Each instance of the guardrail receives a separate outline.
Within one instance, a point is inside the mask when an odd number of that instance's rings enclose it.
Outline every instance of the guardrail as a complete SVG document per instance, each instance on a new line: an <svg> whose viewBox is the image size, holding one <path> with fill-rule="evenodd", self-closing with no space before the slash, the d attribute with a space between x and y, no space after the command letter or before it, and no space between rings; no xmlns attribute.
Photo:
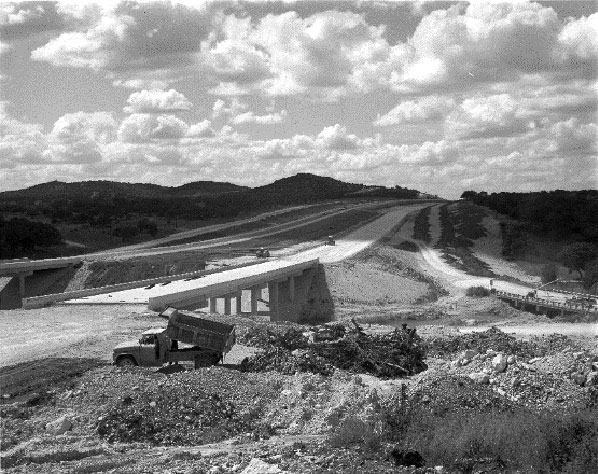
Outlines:
<svg viewBox="0 0 598 474"><path fill-rule="evenodd" d="M172 281L198 278L213 274L219 273L233 269L251 266L263 263L262 259L242 264L227 266L210 270L203 270L182 274L160 277L105 286L105 287L76 290L68 292L33 297L23 298L23 308L30 309L42 307L52 303L101 294L117 292L132 289L144 287L153 284L163 283Z"/></svg>
<svg viewBox="0 0 598 474"><path fill-rule="evenodd" d="M497 290L496 292L496 296L516 300L525 303L533 304L556 309L579 311L589 311L598 313L598 306L589 306L585 304L579 303L557 302L541 298L530 297L508 292Z"/></svg>

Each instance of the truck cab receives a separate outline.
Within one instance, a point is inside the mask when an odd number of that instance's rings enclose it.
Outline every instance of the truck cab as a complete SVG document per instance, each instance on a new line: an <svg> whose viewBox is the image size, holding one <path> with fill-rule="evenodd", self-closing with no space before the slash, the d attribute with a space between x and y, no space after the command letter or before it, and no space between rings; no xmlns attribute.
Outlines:
<svg viewBox="0 0 598 474"><path fill-rule="evenodd" d="M116 365L121 366L131 366L135 365L146 366L159 366L163 365L165 352L169 349L168 344L170 342L166 336L166 328L153 328L142 333L139 339L122 343L115 347L113 351L113 360Z"/></svg>

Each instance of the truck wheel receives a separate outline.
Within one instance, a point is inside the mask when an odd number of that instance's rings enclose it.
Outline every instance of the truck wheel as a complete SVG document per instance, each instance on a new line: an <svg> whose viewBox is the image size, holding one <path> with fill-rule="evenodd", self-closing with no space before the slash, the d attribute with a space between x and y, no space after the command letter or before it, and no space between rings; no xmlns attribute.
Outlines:
<svg viewBox="0 0 598 474"><path fill-rule="evenodd" d="M136 366L138 365L132 356L124 356L117 359L116 364L119 367L129 367Z"/></svg>

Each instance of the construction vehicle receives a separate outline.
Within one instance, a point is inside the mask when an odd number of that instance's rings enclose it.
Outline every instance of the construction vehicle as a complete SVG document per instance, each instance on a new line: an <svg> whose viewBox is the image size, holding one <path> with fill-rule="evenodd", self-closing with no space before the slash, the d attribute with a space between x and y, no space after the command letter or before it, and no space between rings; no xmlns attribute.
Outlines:
<svg viewBox="0 0 598 474"><path fill-rule="evenodd" d="M267 258L270 256L270 252L262 247L263 248L258 249L256 253L256 257L259 258Z"/></svg>
<svg viewBox="0 0 598 474"><path fill-rule="evenodd" d="M336 244L336 243L332 235L330 235L325 243L325 245L331 246L335 246Z"/></svg>
<svg viewBox="0 0 598 474"><path fill-rule="evenodd" d="M166 363L178 363L184 361L193 361L196 369L200 367L218 364L235 343L235 326L198 317L194 315L183 314L175 309L168 309L160 315L168 318L168 327L154 328L143 332L138 340L125 342L115 347L113 351L113 363L119 367L132 366L141 366L160 367Z"/></svg>

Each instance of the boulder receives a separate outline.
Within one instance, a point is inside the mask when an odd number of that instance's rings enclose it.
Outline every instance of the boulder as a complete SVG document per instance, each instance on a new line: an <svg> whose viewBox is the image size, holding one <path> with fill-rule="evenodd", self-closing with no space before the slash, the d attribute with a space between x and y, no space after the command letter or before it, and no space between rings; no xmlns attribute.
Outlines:
<svg viewBox="0 0 598 474"><path fill-rule="evenodd" d="M265 462L258 458L252 458L247 467L240 474L276 474L284 472L279 469L277 464L270 464Z"/></svg>
<svg viewBox="0 0 598 474"><path fill-rule="evenodd" d="M586 380L586 378L585 374L577 373L572 376L573 381L578 385L583 386Z"/></svg>
<svg viewBox="0 0 598 474"><path fill-rule="evenodd" d="M469 374L470 379L479 384L488 384L490 379L489 375L485 373L481 372L477 372L479 373L473 373Z"/></svg>
<svg viewBox="0 0 598 474"><path fill-rule="evenodd" d="M587 374L585 382L585 386L588 387L593 386L597 386L598 384L598 372L591 372Z"/></svg>
<svg viewBox="0 0 598 474"><path fill-rule="evenodd" d="M71 429L73 424L71 420L65 415L51 422L49 422L45 425L45 429L55 435L61 435L65 433Z"/></svg>
<svg viewBox="0 0 598 474"><path fill-rule="evenodd" d="M464 351L463 351L461 355L460 359L465 361L466 359L468 362L470 361L476 356L477 352L476 350L468 349Z"/></svg>
<svg viewBox="0 0 598 474"><path fill-rule="evenodd" d="M509 365L514 364L517 360L517 356L515 355L511 355L507 357L507 362Z"/></svg>
<svg viewBox="0 0 598 474"><path fill-rule="evenodd" d="M491 362L492 368L495 372L501 373L505 371L507 366L507 357L503 354L498 354L497 356L493 358Z"/></svg>

